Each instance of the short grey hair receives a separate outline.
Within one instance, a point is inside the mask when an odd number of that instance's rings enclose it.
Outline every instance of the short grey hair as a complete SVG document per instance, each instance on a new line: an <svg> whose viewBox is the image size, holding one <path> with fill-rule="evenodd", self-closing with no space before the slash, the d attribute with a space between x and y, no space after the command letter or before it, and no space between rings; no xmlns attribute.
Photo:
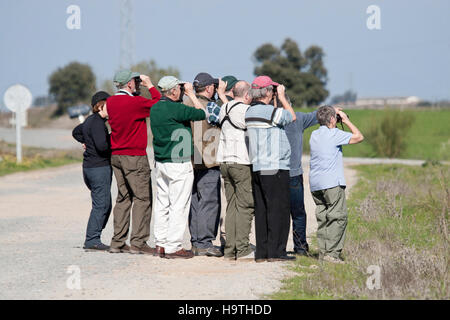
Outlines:
<svg viewBox="0 0 450 320"><path fill-rule="evenodd" d="M114 82L115 87L116 85L117 90L125 89L127 87L127 83L123 84L117 83L119 82Z"/></svg>
<svg viewBox="0 0 450 320"><path fill-rule="evenodd" d="M273 86L271 85L264 88L260 88L256 89L257 88L251 88L249 92L250 95L253 100L258 99L265 98L268 92L274 91L273 90Z"/></svg>
<svg viewBox="0 0 450 320"><path fill-rule="evenodd" d="M244 81L238 81L230 91L232 91L235 98L240 97L244 97L247 92L249 92L250 88L250 84L248 82Z"/></svg>
<svg viewBox="0 0 450 320"><path fill-rule="evenodd" d="M336 113L334 108L329 105L325 105L320 107L319 108L317 111L317 118L320 125L324 125L327 126L329 125L332 117L335 117L336 119Z"/></svg>
<svg viewBox="0 0 450 320"><path fill-rule="evenodd" d="M161 94L164 96L168 96L172 94L177 87L178 86L175 86L169 89L164 91L163 89L161 92Z"/></svg>

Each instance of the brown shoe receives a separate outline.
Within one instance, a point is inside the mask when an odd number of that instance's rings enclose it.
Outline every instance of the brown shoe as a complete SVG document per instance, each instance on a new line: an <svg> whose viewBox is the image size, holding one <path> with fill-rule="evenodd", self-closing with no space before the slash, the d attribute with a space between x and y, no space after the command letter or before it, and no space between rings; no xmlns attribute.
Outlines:
<svg viewBox="0 0 450 320"><path fill-rule="evenodd" d="M268 261L268 259L262 258L257 258L259 259L255 259L256 264L257 263L260 263Z"/></svg>
<svg viewBox="0 0 450 320"><path fill-rule="evenodd" d="M143 253L139 247L131 245L129 252L131 254L141 254Z"/></svg>
<svg viewBox="0 0 450 320"><path fill-rule="evenodd" d="M170 259L182 258L183 259L193 258L194 256L194 255L191 251L187 251L184 249L180 249L180 250L174 253L169 254L165 254L165 258Z"/></svg>
<svg viewBox="0 0 450 320"><path fill-rule="evenodd" d="M145 254L154 255L155 255L156 251L156 249L151 247L147 244L144 244L140 249L141 253Z"/></svg>
<svg viewBox="0 0 450 320"><path fill-rule="evenodd" d="M109 252L112 253L129 253L130 251L130 247L128 245L124 244L122 247L116 248L110 247Z"/></svg>
<svg viewBox="0 0 450 320"><path fill-rule="evenodd" d="M162 258L164 258L165 254L165 251L164 247L156 246L155 251L153 254L154 256L158 256Z"/></svg>

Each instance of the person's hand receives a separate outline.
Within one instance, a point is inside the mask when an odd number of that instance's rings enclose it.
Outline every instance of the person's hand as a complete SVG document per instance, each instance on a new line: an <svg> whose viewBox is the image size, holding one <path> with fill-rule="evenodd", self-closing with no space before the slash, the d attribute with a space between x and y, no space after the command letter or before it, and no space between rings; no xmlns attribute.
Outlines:
<svg viewBox="0 0 450 320"><path fill-rule="evenodd" d="M337 112L338 116L339 114L341 118L343 123L345 123L345 124L349 122L349 118L348 117L343 111L340 110Z"/></svg>
<svg viewBox="0 0 450 320"><path fill-rule="evenodd" d="M336 113L337 114L339 113L337 112L344 110L342 108L338 107L334 107L334 109Z"/></svg>
<svg viewBox="0 0 450 320"><path fill-rule="evenodd" d="M82 144L82 146L84 150L85 152L86 150L86 144Z"/></svg>
<svg viewBox="0 0 450 320"><path fill-rule="evenodd" d="M145 75L140 75L140 77L142 81L142 85L148 88L154 87L153 86L153 85L149 76Z"/></svg>
<svg viewBox="0 0 450 320"><path fill-rule="evenodd" d="M277 93L280 100L281 98L282 96L284 99L285 95L285 86L283 85L278 85L276 89L277 89Z"/></svg>
<svg viewBox="0 0 450 320"><path fill-rule="evenodd" d="M226 82L221 79L219 79L219 82L217 91L219 95L224 94L226 89L227 83L228 82Z"/></svg>
<svg viewBox="0 0 450 320"><path fill-rule="evenodd" d="M192 83L186 82L184 85L185 91L185 95L189 96L194 95L194 91Z"/></svg>

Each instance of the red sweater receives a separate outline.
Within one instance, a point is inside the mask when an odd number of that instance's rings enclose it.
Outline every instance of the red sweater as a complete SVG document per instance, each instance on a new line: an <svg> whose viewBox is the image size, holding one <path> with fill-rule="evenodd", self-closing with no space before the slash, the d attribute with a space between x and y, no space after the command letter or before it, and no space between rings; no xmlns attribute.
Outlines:
<svg viewBox="0 0 450 320"><path fill-rule="evenodd" d="M109 119L109 123L111 127L111 145L112 155L146 156L147 142L147 129L146 118L150 116L150 108L161 99L161 95L155 87L148 89L153 99L147 99L141 96L119 95L110 96L107 100L107 108Z"/></svg>

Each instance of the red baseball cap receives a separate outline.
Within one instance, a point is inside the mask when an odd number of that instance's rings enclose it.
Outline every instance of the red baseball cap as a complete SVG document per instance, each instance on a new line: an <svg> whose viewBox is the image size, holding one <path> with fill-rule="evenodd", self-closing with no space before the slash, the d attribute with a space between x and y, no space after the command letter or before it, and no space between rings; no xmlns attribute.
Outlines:
<svg viewBox="0 0 450 320"><path fill-rule="evenodd" d="M276 86L277 86L280 84L275 82L268 76L257 76L252 83L252 88L257 89L265 88L266 87L271 85Z"/></svg>

